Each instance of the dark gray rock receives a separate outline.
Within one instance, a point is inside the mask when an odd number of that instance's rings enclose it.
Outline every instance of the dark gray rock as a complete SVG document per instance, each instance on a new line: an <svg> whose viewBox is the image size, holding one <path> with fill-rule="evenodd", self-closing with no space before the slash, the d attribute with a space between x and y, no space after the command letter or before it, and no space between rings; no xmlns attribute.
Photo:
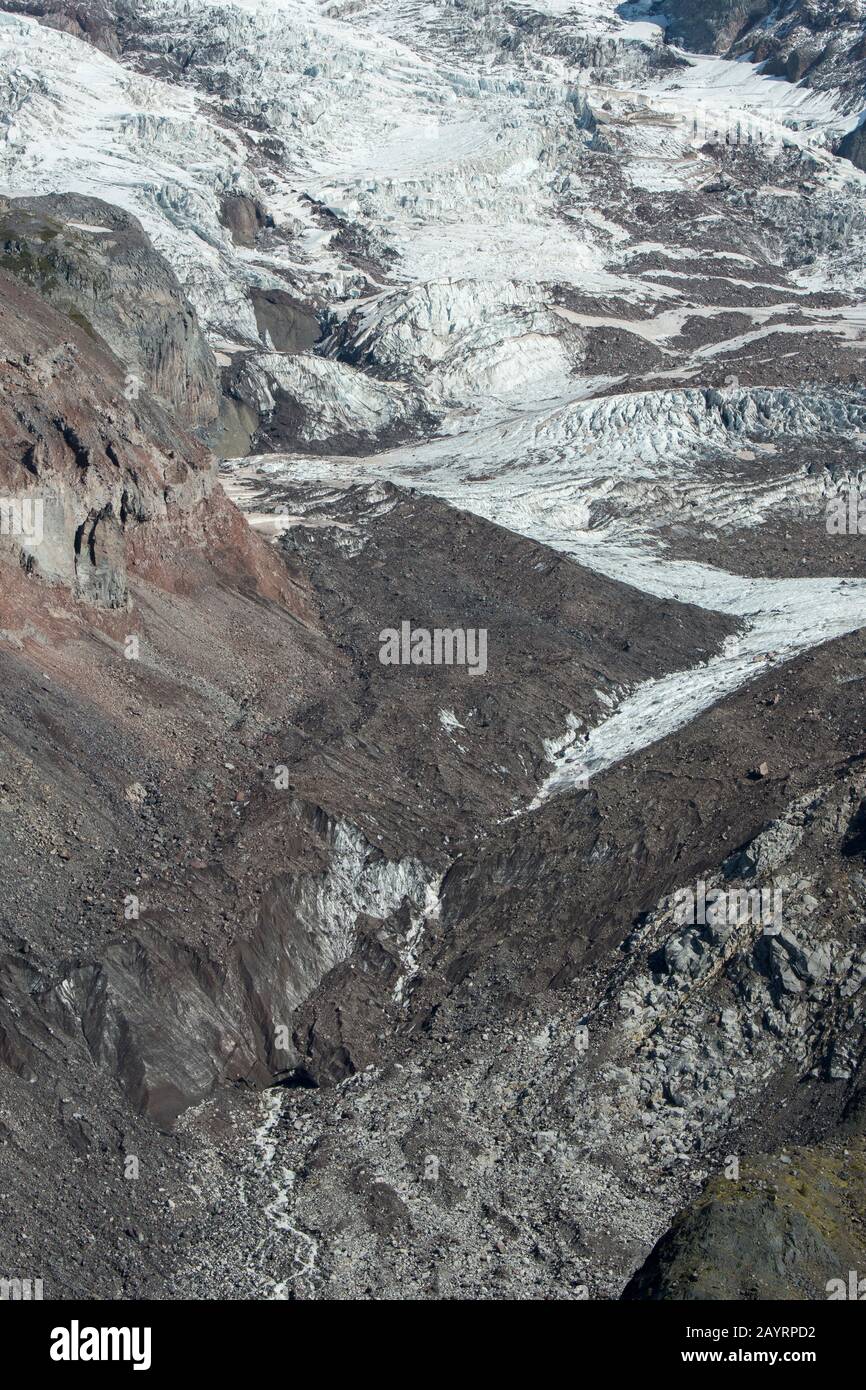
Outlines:
<svg viewBox="0 0 866 1390"><path fill-rule="evenodd" d="M167 405L186 425L207 427L217 416L219 383L216 361L173 270L154 249L138 221L129 214L98 199L71 193L0 201L0 269L19 278L92 335L104 341L126 367L125 393L132 401L145 388Z"/></svg>
<svg viewBox="0 0 866 1390"><path fill-rule="evenodd" d="M236 244L253 248L260 232L273 226L273 220L258 199L242 192L234 191L225 195L221 202L220 214L223 224L228 227Z"/></svg>
<svg viewBox="0 0 866 1390"><path fill-rule="evenodd" d="M624 1300L823 1300L836 1290L836 1296L848 1297L849 1270L863 1270L866 1258L861 1216L866 1198L866 1157L861 1139L846 1149L835 1147L791 1150L780 1156L744 1160L738 1178L715 1177L696 1201L681 1213L621 1294ZM847 1292L839 1294L839 1280Z"/></svg>

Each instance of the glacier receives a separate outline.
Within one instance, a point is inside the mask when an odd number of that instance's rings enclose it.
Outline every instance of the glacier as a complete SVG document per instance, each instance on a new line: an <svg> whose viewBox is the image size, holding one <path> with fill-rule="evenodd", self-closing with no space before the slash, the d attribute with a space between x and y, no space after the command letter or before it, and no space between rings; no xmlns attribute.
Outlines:
<svg viewBox="0 0 866 1390"><path fill-rule="evenodd" d="M267 523L267 481L294 478L317 488L383 481L429 492L645 591L732 613L744 622L740 650L631 693L588 740L565 748L540 796L565 788L576 765L596 770L672 730L773 662L866 623L866 581L752 578L668 554L662 532L678 525L753 534L777 516L818 517L830 494L860 477L866 421L858 392L819 384L707 384L715 364L806 333L832 350L862 341L866 305L837 290L866 282L865 173L832 151L863 115L835 93L763 75L759 64L687 53L664 43L664 25L644 2L620 7L605 0L423 2L419 0L145 0L139 34L120 61L33 19L0 13L0 194L81 191L132 211L177 273L222 362L241 364L263 420L271 417L282 393L299 422L292 450L232 460L231 492ZM754 230L744 242L709 209L701 219L711 240L696 248L683 221L641 237L641 195L696 199L716 176L705 142L730 139L744 130L757 153ZM321 340L305 353L279 353L257 321L250 291L289 288L320 319ZM255 247L237 245L219 213L225 196L238 191L262 202L276 233ZM816 192L804 257L800 206L773 173L776 159L799 158ZM820 451L827 439L845 444L850 464L841 476L785 462L792 440ZM629 349L622 368L599 371L593 345L606 333ZM712 298L701 302L696 289L713 258L719 267ZM594 156L616 149L621 175L615 187ZM269 521L271 534L298 518Z"/></svg>

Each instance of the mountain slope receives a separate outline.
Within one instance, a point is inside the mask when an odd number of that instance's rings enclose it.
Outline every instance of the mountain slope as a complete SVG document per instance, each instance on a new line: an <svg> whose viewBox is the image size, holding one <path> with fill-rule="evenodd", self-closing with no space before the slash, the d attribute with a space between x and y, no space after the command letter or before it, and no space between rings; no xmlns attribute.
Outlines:
<svg viewBox="0 0 866 1390"><path fill-rule="evenodd" d="M833 1261L860 1258L846 1175L864 1092L863 680L866 579L858 510L866 437L862 6L558 0L350 0L0 0L0 707L5 769L0 787L0 1193L0 1276L39 1263L49 1297L374 1299L823 1297Z"/></svg>

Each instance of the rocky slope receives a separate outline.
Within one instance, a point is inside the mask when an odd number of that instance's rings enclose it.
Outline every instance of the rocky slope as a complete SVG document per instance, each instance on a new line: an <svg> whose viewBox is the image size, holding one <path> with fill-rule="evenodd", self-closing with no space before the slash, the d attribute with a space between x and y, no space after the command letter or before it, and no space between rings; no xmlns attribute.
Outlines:
<svg viewBox="0 0 866 1390"><path fill-rule="evenodd" d="M385 997L363 994L350 1036L337 1038L304 1010L321 981L341 979L345 961L373 940L389 998L412 976L420 928L437 910L437 887L459 836L475 836L533 794L563 718L598 719L615 692L710 653L734 629L731 621L642 595L546 558L539 548L431 501L390 494L338 499L282 553L261 541L221 493L213 460L144 390L128 401L124 366L98 339L14 280L2 277L3 446L1 480L10 504L43 503L41 533L4 535L2 659L6 767L4 777L2 1060L11 1078L3 1113L4 1186L29 1212L29 1237L58 1293L152 1292L164 1200L134 1219L152 1232L144 1267L124 1261L127 1201L146 1201L125 1179L125 1157L143 1147L153 1165L152 1184L177 1160L177 1142L137 1128L136 1113L164 1130L221 1082L302 1076L332 1083L365 1066ZM478 674L443 667L398 687L378 661L378 634L384 624L447 618L456 604L489 627L491 668ZM74 1264L79 1219L119 1264ZM17 1268L17 1223L9 1221L2 1265ZM64 1231L51 1233L58 1183L68 1197ZM105 1179L120 1185L105 1205L95 1195ZM468 542L480 531L485 562ZM542 568L550 581L539 610Z"/></svg>
<svg viewBox="0 0 866 1390"><path fill-rule="evenodd" d="M219 406L216 360L172 270L156 252L136 220L97 199L68 195L0 201L0 268L29 285L88 332L101 338L126 367L124 393L134 400L144 386L186 425L205 427L214 421Z"/></svg>
<svg viewBox="0 0 866 1390"><path fill-rule="evenodd" d="M624 1299L771 1300L861 1297L857 1272L864 1262L864 1140L859 1136L829 1148L793 1148L782 1155L748 1160L737 1181L715 1178L691 1207L681 1214L624 1291Z"/></svg>
<svg viewBox="0 0 866 1390"><path fill-rule="evenodd" d="M488 843L464 849L442 884L441 910L420 939L413 975L370 1030L370 996L395 984L375 938L361 940L349 968L324 981L304 1011L304 1037L335 1050L366 1046L369 1068L341 1087L293 1091L289 1103L262 1105L260 1142L251 1155L217 1103L182 1124L186 1139L207 1134L200 1160L216 1195L203 1237L175 1287L186 1292L207 1277L224 1297L359 1298L615 1298L680 1207L687 1210L660 1247L700 1297L826 1297L826 1279L846 1274L861 1238L857 1169L862 1119L864 1044L859 996L863 987L862 732L847 682L864 665L863 637L858 633L720 704L687 731L594 778L588 790L500 828ZM676 890L699 883L778 893L779 924L736 914L706 926L676 921ZM711 1179L699 1206L726 1199L729 1224L678 1237L695 1196ZM673 1275L659 1279L655 1255L629 1296L682 1297ZM732 1236L754 1214L748 1250L732 1254ZM782 1148L793 1166L756 1159L753 1153ZM249 1205L237 1219L237 1191L255 1194ZM749 776L761 755L769 759L768 776ZM808 1148L829 1135L825 1160ZM834 693L820 716L812 703Z"/></svg>
<svg viewBox="0 0 866 1390"><path fill-rule="evenodd" d="M861 105L866 58L866 14L860 0L796 0L792 3L779 3L775 0L714 0L697 6L692 0L670 0L655 8L668 19L666 37L668 41L699 52L711 51L736 57L748 54L752 61L763 63L766 74L844 92L854 107Z"/></svg>
<svg viewBox="0 0 866 1390"><path fill-rule="evenodd" d="M617 5L601 0L453 3L2 0L0 17L0 715L5 741L0 797L0 1276L43 1276L47 1297L146 1298L819 1298L863 1256L858 1207L864 1083L863 691L866 572L856 518L865 436L861 17L858 6ZM403 630L485 633L484 665L382 662L384 637ZM688 894L723 913L682 918ZM847 525L830 536L826 519L841 501Z"/></svg>

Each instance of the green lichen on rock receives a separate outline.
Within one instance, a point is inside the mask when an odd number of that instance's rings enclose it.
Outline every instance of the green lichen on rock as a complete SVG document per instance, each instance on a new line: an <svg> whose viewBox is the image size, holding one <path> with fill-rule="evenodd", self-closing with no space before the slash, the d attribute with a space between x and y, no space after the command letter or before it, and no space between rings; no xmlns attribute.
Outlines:
<svg viewBox="0 0 866 1390"><path fill-rule="evenodd" d="M681 1212L626 1287L622 1297L627 1300L826 1300L832 1280L848 1280L849 1270L866 1272L866 1143L860 1135L844 1143L815 1147L793 1147L782 1154L752 1157L741 1161L738 1178L718 1175L709 1181L698 1198Z"/></svg>

